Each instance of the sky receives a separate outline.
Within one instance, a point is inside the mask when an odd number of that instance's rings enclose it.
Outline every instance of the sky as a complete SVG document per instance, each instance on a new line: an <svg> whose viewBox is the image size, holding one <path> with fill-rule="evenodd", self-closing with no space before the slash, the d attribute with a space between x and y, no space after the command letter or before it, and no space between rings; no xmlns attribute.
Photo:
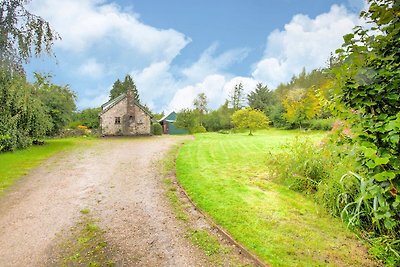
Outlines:
<svg viewBox="0 0 400 267"><path fill-rule="evenodd" d="M142 104L146 104L155 112L179 110L192 107L194 98L200 93L206 93L210 109L215 109L224 103L237 83L242 82L246 94L253 90L257 83L263 83L273 90L281 83L287 82L304 68L308 71L325 66L330 54L343 44L342 36L352 31L353 26L362 24L358 14L365 5L364 0L173 0L65 0L61 1L47 0L32 0L26 8L47 20L62 38L53 45L56 58L45 55L31 60L25 67L30 78L33 72L50 73L53 77L53 82L62 85L68 85L76 93L78 109L97 107L109 100L109 93L116 79L123 80L128 73L132 76L137 86Z"/></svg>

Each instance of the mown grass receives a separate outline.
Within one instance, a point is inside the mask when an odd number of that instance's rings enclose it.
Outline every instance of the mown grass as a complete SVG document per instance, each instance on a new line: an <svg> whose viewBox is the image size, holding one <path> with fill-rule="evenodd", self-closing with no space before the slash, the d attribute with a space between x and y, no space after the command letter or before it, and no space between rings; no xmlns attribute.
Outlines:
<svg viewBox="0 0 400 267"><path fill-rule="evenodd" d="M56 154L79 146L86 145L93 139L89 138L65 138L61 139L47 139L44 145L40 145L32 146L26 149L10 152L0 153L0 194L7 188L13 184L17 179L26 174L32 169L36 167L45 160Z"/></svg>
<svg viewBox="0 0 400 267"><path fill-rule="evenodd" d="M300 135L306 135L316 141L323 137L323 133L303 133L295 131L268 130L252 136L245 134L233 134L225 135L213 133L196 135L196 140L188 143L182 147L176 163L177 176L179 181L194 201L220 225L226 229L239 242L268 263L274 266L340 266L347 265L364 266L375 264L367 258L366 250L349 230L338 220L331 217L310 198L289 189L283 185L275 182L270 175L267 163L269 155L281 151L281 145Z"/></svg>
<svg viewBox="0 0 400 267"><path fill-rule="evenodd" d="M204 252L210 262L217 266L222 266L226 265L233 266L252 266L246 262L235 254L231 247L222 243L211 229L206 227L204 228L196 224L197 216L189 212L191 205L186 198L181 195L176 181L175 172L175 164L177 155L182 144L179 144L170 149L161 162L161 174L164 178L163 180L166 190L166 194L174 211L176 219L180 220L184 225L186 236L190 241Z"/></svg>

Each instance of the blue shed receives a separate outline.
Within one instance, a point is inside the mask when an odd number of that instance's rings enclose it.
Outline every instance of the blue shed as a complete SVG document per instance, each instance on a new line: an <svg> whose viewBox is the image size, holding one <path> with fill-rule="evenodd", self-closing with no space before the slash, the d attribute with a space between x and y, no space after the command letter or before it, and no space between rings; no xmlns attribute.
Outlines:
<svg viewBox="0 0 400 267"><path fill-rule="evenodd" d="M187 129L182 129L175 127L174 123L175 123L177 116L176 112L173 111L158 121L161 125L163 129L163 134L169 134L173 135L182 134L189 134L189 131L185 130Z"/></svg>

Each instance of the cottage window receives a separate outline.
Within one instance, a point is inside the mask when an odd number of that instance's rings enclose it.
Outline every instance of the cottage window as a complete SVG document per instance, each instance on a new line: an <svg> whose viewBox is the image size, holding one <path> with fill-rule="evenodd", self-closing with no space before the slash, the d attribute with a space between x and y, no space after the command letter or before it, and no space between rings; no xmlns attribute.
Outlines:
<svg viewBox="0 0 400 267"><path fill-rule="evenodd" d="M115 117L115 124L120 124L121 122L120 117Z"/></svg>

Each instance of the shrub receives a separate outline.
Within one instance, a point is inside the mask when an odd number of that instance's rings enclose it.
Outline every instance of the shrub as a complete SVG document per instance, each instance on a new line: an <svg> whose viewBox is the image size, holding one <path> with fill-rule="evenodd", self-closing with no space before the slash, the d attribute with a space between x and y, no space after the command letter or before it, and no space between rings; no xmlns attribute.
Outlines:
<svg viewBox="0 0 400 267"><path fill-rule="evenodd" d="M320 130L327 131L331 130L335 121L335 118L326 118L324 119L313 119L307 122L308 126L309 129L316 130Z"/></svg>
<svg viewBox="0 0 400 267"><path fill-rule="evenodd" d="M152 125L152 134L155 135L162 135L162 127L159 123L155 123L153 124Z"/></svg>
<svg viewBox="0 0 400 267"><path fill-rule="evenodd" d="M387 192L374 182L374 178L368 176L367 172L354 173L350 170L357 170L359 164L357 160L362 153L360 148L355 145L336 145L331 143L323 144L316 144L309 140L297 140L284 146L284 151L271 156L267 162L270 166L275 181L286 185L292 189L312 196L318 204L322 206L333 216L340 217L348 226L357 231L371 243L372 247L370 252L377 258L382 260L389 266L400 266L400 244L398 223L392 220L395 216L395 210L391 209L391 204L385 196ZM399 196L395 200L400 203Z"/></svg>
<svg viewBox="0 0 400 267"><path fill-rule="evenodd" d="M193 133L204 133L208 131L201 125L198 125L196 126L192 128L191 128L190 132Z"/></svg>
<svg viewBox="0 0 400 267"><path fill-rule="evenodd" d="M340 182L342 176L350 169L355 169L356 157L355 148L347 146L338 147L331 144L326 144L322 143L318 144L308 139L298 139L293 142L288 144L283 147L283 152L271 156L268 162L270 165L274 176L277 182L284 184L293 190L311 195L334 216L339 216L344 206L338 205L337 199L340 194L344 192L343 190L349 190L351 186L344 188ZM354 195L358 192L354 187L352 193Z"/></svg>

